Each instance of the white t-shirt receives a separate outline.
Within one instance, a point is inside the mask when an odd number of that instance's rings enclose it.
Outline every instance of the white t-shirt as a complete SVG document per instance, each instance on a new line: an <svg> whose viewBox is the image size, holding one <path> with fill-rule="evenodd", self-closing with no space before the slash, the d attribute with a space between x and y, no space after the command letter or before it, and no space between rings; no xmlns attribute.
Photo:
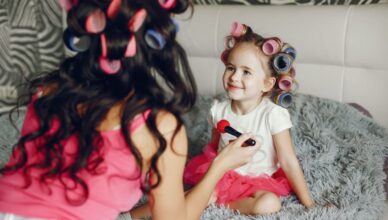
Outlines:
<svg viewBox="0 0 388 220"><path fill-rule="evenodd" d="M270 176L279 168L279 166L273 142L272 135L276 134L284 130L292 127L290 116L287 109L275 104L267 98L263 98L260 104L255 109L248 113L243 115L238 115L233 112L231 108L231 103L229 99L221 102L217 100L214 101L210 110L208 119L210 124L215 128L220 120L225 119L229 121L231 127L242 133L251 133L258 136L261 136L263 142L259 151L254 156L251 162L239 168L235 169L235 171L242 175L259 176L257 175L266 174ZM218 147L219 151L231 141L237 138L227 133L223 133L221 136Z"/></svg>

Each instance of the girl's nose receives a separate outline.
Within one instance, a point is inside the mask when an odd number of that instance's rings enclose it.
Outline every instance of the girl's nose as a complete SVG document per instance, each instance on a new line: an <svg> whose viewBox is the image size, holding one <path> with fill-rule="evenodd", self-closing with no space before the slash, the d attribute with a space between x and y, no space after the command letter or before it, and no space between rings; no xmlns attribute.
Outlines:
<svg viewBox="0 0 388 220"><path fill-rule="evenodd" d="M230 77L231 80L234 81L239 81L240 79L240 73L239 75L238 71L235 71Z"/></svg>

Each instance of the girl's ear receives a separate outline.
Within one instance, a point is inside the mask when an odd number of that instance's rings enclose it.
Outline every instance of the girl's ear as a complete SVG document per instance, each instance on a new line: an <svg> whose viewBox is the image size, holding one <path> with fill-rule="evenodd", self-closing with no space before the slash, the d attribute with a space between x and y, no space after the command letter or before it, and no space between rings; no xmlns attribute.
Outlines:
<svg viewBox="0 0 388 220"><path fill-rule="evenodd" d="M276 78L274 77L269 77L265 79L264 84L263 92L269 92L274 86L276 82Z"/></svg>

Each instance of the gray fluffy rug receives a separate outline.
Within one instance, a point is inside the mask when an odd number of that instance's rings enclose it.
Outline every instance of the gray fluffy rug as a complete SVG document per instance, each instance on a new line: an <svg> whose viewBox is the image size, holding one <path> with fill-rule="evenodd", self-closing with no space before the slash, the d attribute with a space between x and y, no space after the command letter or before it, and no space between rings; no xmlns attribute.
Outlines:
<svg viewBox="0 0 388 220"><path fill-rule="evenodd" d="M242 220L255 219L266 220L275 219L300 220L323 219L332 220L337 219L366 220L371 219L375 220L383 218L386 195L384 189L384 184L386 176L383 170L384 159L388 153L388 135L386 130L371 119L365 116L351 106L330 100L307 95L297 95L293 104L289 109L294 127L291 129L296 152L304 171L312 196L318 205L315 209L306 210L298 201L294 195L283 198L283 207L280 212L271 215L251 216L244 216L223 207L209 206L202 216L202 220ZM199 153L210 137L210 129L206 120L207 112L211 103L211 97L200 97L194 109L185 118L190 145L191 155ZM330 207L323 207L327 200L336 206Z"/></svg>
<svg viewBox="0 0 388 220"><path fill-rule="evenodd" d="M246 220L251 219L270 220L275 219L300 220L304 219L309 220L313 219L342 220L375 220L383 218L386 195L384 189L384 184L386 176L383 170L384 159L388 153L388 135L386 130L371 119L365 116L351 106L330 100L307 95L299 95L294 98L294 103L289 110L293 121L292 134L296 151L313 197L318 205L314 208L307 210L300 204L294 195L282 199L283 206L280 212L271 215L251 216L240 215L226 208L213 205L207 208L202 216L201 220ZM190 156L197 155L210 138L210 129L206 120L211 101L211 97L200 97L194 109L184 117L190 145ZM3 115L0 119L0 161L4 162L9 155L10 147L17 138L17 133L10 125L8 117ZM336 206L330 207L322 206L328 201ZM22 124L20 119L18 125ZM124 216L120 216L122 220Z"/></svg>

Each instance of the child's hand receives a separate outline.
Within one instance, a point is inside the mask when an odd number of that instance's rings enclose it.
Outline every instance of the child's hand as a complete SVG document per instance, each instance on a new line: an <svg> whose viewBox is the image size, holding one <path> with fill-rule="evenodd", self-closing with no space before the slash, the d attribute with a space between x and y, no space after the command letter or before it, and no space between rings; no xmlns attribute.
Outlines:
<svg viewBox="0 0 388 220"><path fill-rule="evenodd" d="M218 166L221 170L225 172L239 167L251 161L253 156L259 149L261 145L260 139L250 134L242 134L240 137L233 141L223 148L221 152L217 156L213 162L213 164ZM256 140L256 145L248 147L242 147L245 141L250 138Z"/></svg>

